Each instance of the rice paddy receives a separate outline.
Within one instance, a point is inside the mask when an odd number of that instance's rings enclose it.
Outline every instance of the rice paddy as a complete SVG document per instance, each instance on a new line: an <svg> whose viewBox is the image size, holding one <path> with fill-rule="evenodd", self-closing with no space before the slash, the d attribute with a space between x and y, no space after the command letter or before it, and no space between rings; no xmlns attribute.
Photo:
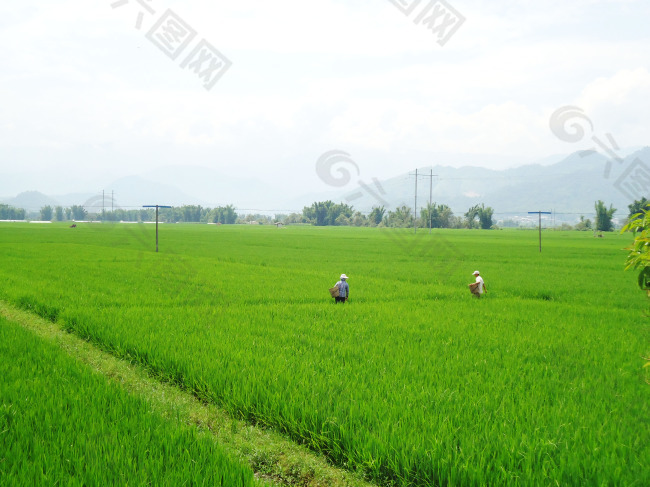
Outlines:
<svg viewBox="0 0 650 487"><path fill-rule="evenodd" d="M43 316L116 356L145 365L155 377L178 385L252 423L270 427L328 457L330 461L384 485L650 485L650 428L646 410L650 391L642 357L649 355L647 297L637 289L635 275L622 271L630 235L607 234L604 239L580 232L545 232L541 254L534 231L414 231L364 228L162 225L160 231L160 253L155 253L154 228L146 225L50 225L0 224L0 299ZM350 276L350 302L335 306L328 291L342 272ZM489 290L485 297L475 300L466 288L478 268ZM120 411L126 423L140 414L134 405ZM43 352L31 342L20 346L38 356ZM13 360L10 347L2 347L2 362ZM21 424L18 435L28 435L29 424ZM3 343L25 340L8 334ZM57 405L51 405L51 415L62 415ZM93 421L91 412L76 424Z"/></svg>
<svg viewBox="0 0 650 487"><path fill-rule="evenodd" d="M252 470L224 452L206 437L199 437L196 432L178 421L170 421L149 412L147 404L129 395L118 386L89 371L51 344L47 344L19 326L0 318L0 402L0 483L5 486L14 485L219 485L248 486L263 485L254 479Z"/></svg>

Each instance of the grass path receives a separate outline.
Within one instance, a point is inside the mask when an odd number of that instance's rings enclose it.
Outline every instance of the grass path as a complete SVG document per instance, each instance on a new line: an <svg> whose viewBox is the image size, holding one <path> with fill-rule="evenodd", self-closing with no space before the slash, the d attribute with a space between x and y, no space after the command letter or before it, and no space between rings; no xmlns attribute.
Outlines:
<svg viewBox="0 0 650 487"><path fill-rule="evenodd" d="M289 441L273 431L256 427L234 419L213 405L202 403L192 395L173 386L159 382L148 375L143 367L130 364L96 348L89 343L61 329L58 325L0 301L0 314L10 321L20 325L43 339L56 343L63 351L120 385L131 394L141 396L150 404L151 408L166 417L179 417L187 423L195 425L202 434L211 435L217 443L251 465L256 476L279 485L295 485L308 487L325 486L372 486L353 474L330 466L322 456L317 456L305 448Z"/></svg>

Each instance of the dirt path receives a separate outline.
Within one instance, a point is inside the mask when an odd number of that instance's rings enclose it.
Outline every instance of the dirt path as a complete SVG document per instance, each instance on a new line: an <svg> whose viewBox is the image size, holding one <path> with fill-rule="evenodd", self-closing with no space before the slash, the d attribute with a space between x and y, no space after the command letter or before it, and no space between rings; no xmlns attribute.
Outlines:
<svg viewBox="0 0 650 487"><path fill-rule="evenodd" d="M20 325L42 338L55 343L64 351L97 372L118 383L131 394L141 396L150 404L152 409L166 417L178 416L184 421L195 426L204 434L211 434L216 441L236 456L250 464L258 477L271 481L278 485L371 487L371 485L351 473L329 466L323 457L293 443L275 432L255 427L231 418L228 414L214 406L203 404L190 394L170 385L162 383L148 376L143 368L120 360L72 334L63 331L58 325L0 301L0 314L10 321Z"/></svg>

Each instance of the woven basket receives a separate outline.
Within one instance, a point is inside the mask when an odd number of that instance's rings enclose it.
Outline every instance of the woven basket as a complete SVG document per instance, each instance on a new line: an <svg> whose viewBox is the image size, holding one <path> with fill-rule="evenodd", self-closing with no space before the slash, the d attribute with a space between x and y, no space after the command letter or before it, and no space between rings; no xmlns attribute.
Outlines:
<svg viewBox="0 0 650 487"><path fill-rule="evenodd" d="M329 289L329 291L330 293L333 298L339 297L339 288L338 286L334 286L334 287Z"/></svg>

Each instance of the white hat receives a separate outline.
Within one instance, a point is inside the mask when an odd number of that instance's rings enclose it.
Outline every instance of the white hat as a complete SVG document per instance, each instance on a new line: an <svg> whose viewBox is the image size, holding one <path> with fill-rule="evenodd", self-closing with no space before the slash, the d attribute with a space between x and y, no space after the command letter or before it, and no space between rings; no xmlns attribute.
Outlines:
<svg viewBox="0 0 650 487"><path fill-rule="evenodd" d="M473 275L478 275L481 273L477 270L473 272Z"/></svg>
<svg viewBox="0 0 650 487"><path fill-rule="evenodd" d="M341 274L340 279L346 279L349 277L345 275L346 274Z"/></svg>

